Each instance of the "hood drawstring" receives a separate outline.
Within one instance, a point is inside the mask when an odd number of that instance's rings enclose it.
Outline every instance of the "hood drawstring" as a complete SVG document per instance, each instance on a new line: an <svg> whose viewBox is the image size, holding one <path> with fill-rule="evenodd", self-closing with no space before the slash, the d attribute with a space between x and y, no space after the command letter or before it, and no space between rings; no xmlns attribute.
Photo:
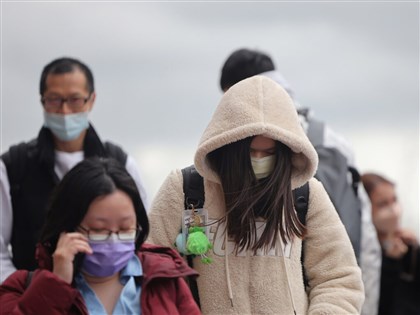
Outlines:
<svg viewBox="0 0 420 315"><path fill-rule="evenodd" d="M225 233L225 257L225 266L226 278L228 289L229 298L231 303L232 308L233 306L233 295L230 278L229 264L228 257L228 235L227 228L226 228ZM227 216L226 218L226 227L227 227Z"/></svg>
<svg viewBox="0 0 420 315"><path fill-rule="evenodd" d="M289 293L293 309L294 315L296 315L296 309L294 301L291 287L288 275L288 270L284 255L285 255L283 248L283 242L282 242L280 234L278 235L280 244L282 260L285 272Z"/></svg>
<svg viewBox="0 0 420 315"><path fill-rule="evenodd" d="M233 295L230 277L229 265L228 256L228 233L226 229L225 233L225 237L224 241L225 245L225 262L226 282L227 282L229 298L231 302L231 306L233 307ZM296 309L294 300L290 283L288 275L288 268L285 259L284 255L283 244L280 235L279 236L281 255L283 264L287 283L290 297L293 309L294 315L296 315ZM226 227L227 225L227 218L226 220Z"/></svg>

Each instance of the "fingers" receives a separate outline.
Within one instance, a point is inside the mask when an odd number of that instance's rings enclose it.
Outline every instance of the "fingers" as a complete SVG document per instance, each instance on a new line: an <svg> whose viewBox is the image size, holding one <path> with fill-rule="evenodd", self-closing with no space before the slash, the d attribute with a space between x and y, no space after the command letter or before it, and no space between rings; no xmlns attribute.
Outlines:
<svg viewBox="0 0 420 315"><path fill-rule="evenodd" d="M396 259L400 258L401 257L407 252L408 248L400 238L393 238L392 240L388 240L386 246L384 247L386 256Z"/></svg>
<svg viewBox="0 0 420 315"><path fill-rule="evenodd" d="M402 229L399 231L399 235L403 242L408 245L414 245L418 244L417 238L415 234L411 231L406 229Z"/></svg>
<svg viewBox="0 0 420 315"><path fill-rule="evenodd" d="M53 254L53 273L60 277L68 283L71 283L73 276L73 263L75 256L79 253L92 254L92 250L88 243L87 237L82 234L77 232L65 233L63 231L60 235L55 252Z"/></svg>
<svg viewBox="0 0 420 315"><path fill-rule="evenodd" d="M90 254L92 253L92 250L88 243L88 240L86 236L80 233L76 232L67 233L63 232L60 236L58 243L57 242L56 252L75 255L80 252Z"/></svg>
<svg viewBox="0 0 420 315"><path fill-rule="evenodd" d="M88 243L86 236L76 232L71 233L61 233L56 249L53 255L54 262L62 261L73 262L75 256L79 253L91 254L92 250Z"/></svg>

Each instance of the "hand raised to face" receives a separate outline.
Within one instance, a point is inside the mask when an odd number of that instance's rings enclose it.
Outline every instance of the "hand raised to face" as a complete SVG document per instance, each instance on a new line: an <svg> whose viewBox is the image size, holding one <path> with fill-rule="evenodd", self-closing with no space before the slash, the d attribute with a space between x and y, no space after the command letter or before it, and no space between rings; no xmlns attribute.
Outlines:
<svg viewBox="0 0 420 315"><path fill-rule="evenodd" d="M92 254L92 250L88 243L88 240L86 236L82 234L77 232L67 233L63 232L60 235L55 252L53 254L53 273L61 278L68 283L71 284L73 278L73 274L74 270L73 264L76 254L81 253Z"/></svg>

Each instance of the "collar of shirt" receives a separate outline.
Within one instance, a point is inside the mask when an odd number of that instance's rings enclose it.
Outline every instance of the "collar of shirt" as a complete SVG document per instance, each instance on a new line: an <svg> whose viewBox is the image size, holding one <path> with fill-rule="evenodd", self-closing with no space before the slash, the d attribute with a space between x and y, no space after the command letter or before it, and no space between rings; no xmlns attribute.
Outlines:
<svg viewBox="0 0 420 315"><path fill-rule="evenodd" d="M120 277L120 281L122 285L125 285L130 278L131 277L138 277L143 276L143 271L142 266L139 259L136 255L133 255L133 256L128 262L126 267L121 270Z"/></svg>
<svg viewBox="0 0 420 315"><path fill-rule="evenodd" d="M143 275L141 263L138 257L135 254L128 262L126 267L123 268L120 273L120 282L124 287L112 314L141 314L140 303L141 286L140 283L135 281L135 277L139 277ZM85 301L89 314L102 314L106 313L105 309L93 290L90 287L80 272L75 278L76 287L79 291Z"/></svg>

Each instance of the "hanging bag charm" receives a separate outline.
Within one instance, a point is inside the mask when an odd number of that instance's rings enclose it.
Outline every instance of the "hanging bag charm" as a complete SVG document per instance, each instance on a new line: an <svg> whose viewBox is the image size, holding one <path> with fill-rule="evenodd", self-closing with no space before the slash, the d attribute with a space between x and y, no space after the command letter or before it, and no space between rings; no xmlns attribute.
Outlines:
<svg viewBox="0 0 420 315"><path fill-rule="evenodd" d="M206 264L213 262L206 254L212 247L207 234L207 211L201 208L197 210L191 203L190 209L183 212L182 221L182 233L179 234L176 239L175 244L179 252L185 255L192 255L201 256L201 261Z"/></svg>

